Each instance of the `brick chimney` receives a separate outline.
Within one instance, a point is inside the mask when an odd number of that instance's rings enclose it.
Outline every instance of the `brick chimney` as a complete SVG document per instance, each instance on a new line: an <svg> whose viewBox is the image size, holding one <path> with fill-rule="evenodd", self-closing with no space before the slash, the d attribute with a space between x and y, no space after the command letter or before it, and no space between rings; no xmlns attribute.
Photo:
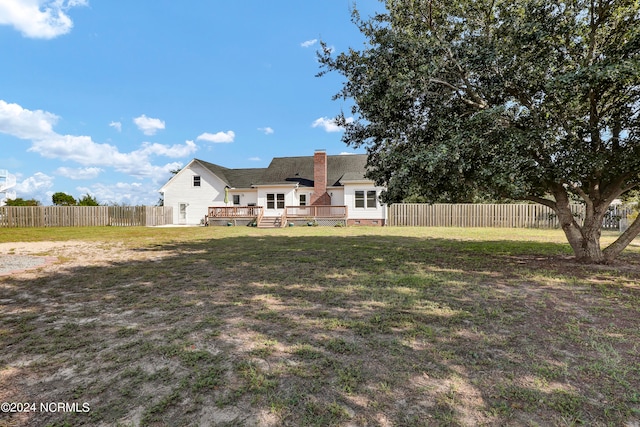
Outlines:
<svg viewBox="0 0 640 427"><path fill-rule="evenodd" d="M310 205L331 205L331 198L327 191L327 155L325 150L316 150L314 154L314 191L311 197Z"/></svg>

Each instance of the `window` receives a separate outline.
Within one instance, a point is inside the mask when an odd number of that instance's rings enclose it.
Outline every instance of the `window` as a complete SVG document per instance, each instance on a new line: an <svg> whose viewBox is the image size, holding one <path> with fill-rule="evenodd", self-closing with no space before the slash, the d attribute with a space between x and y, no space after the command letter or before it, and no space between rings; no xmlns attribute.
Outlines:
<svg viewBox="0 0 640 427"><path fill-rule="evenodd" d="M299 199L299 206L306 206L307 204L307 195L305 194L300 194Z"/></svg>
<svg viewBox="0 0 640 427"><path fill-rule="evenodd" d="M371 191L366 191L366 200L365 197L365 191L355 191L355 208L371 208L375 209L377 206L377 196L375 190Z"/></svg>
<svg viewBox="0 0 640 427"><path fill-rule="evenodd" d="M283 193L268 193L267 196L267 209L284 209L285 205L285 194Z"/></svg>
<svg viewBox="0 0 640 427"><path fill-rule="evenodd" d="M193 186L196 187L200 187L201 185L201 177L199 176L193 176Z"/></svg>
<svg viewBox="0 0 640 427"><path fill-rule="evenodd" d="M233 204L236 205L240 205L240 195L233 195Z"/></svg>
<svg viewBox="0 0 640 427"><path fill-rule="evenodd" d="M376 191L367 191L367 208L376 208Z"/></svg>

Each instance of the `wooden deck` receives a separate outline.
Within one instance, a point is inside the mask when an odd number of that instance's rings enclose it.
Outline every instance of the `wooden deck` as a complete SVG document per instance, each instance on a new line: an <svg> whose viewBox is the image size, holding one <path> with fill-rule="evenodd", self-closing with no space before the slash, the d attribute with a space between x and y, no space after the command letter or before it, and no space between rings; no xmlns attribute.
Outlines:
<svg viewBox="0 0 640 427"><path fill-rule="evenodd" d="M286 206L281 215L272 216L267 216L264 208L260 206L209 207L207 216L205 219L205 224L216 223L218 224L227 222L234 225L238 223L243 224L249 224L254 223L262 228L267 226L272 227L276 226L283 227L287 225L291 221L293 223L300 223L304 221L318 221L323 220L332 224L336 221L346 224L348 210L346 206L322 205L316 206Z"/></svg>

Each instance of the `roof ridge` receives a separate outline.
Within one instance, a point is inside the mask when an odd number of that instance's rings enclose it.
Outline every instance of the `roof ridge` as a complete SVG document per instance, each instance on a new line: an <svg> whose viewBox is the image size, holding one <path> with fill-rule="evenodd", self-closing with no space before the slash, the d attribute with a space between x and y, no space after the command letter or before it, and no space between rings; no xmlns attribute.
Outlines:
<svg viewBox="0 0 640 427"><path fill-rule="evenodd" d="M230 168L214 163L203 160L201 159L195 158L193 159L201 163L215 166L222 169L229 170Z"/></svg>
<svg viewBox="0 0 640 427"><path fill-rule="evenodd" d="M350 154L337 154L327 155L327 157L345 157L363 156L367 156L367 154L365 153L352 153L354 154L348 153ZM308 155L306 156L281 156L271 158L273 159L284 159L303 158L314 158L314 156L312 155Z"/></svg>

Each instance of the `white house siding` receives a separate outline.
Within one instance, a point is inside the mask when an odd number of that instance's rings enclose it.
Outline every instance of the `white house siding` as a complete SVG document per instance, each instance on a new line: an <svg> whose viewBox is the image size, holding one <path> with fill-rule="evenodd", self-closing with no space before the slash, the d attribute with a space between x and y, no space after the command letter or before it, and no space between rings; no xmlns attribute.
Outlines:
<svg viewBox="0 0 640 427"><path fill-rule="evenodd" d="M257 193L255 189L246 189L244 190L241 189L237 190L229 190L229 202L228 206L233 206L233 195L240 195L240 206L258 205L257 200ZM211 206L225 206L224 201L222 204L216 205Z"/></svg>
<svg viewBox="0 0 640 427"><path fill-rule="evenodd" d="M278 214L278 215L285 211L283 209L267 210L267 194L270 193L278 194L279 193L283 193L285 198L285 206L296 206L299 204L297 199L297 195L294 187L288 186L274 186L272 187L258 187L257 196L257 205L262 206L265 210L265 215Z"/></svg>
<svg viewBox="0 0 640 427"><path fill-rule="evenodd" d="M386 206L381 203L378 198L384 187L375 187L370 184L364 183L345 183L344 188L344 203L347 207L349 220L386 220ZM366 208L366 192L376 190L376 208ZM356 208L355 203L355 191L365 191L365 208Z"/></svg>
<svg viewBox="0 0 640 427"><path fill-rule="evenodd" d="M313 192L313 188L305 187L300 187L295 190L295 193L293 203L289 204L286 205L289 206L299 206L300 204L300 195L305 195L306 197L306 205L310 205Z"/></svg>
<svg viewBox="0 0 640 427"><path fill-rule="evenodd" d="M208 212L208 207L218 205L224 206L224 192L217 189L224 189L225 184L218 178L209 171L201 166L197 163L191 163L170 180L170 185L165 185L164 190L164 205L173 207L174 224L199 224ZM186 204L186 217L181 219L180 204ZM200 187L193 187L193 176L200 176Z"/></svg>
<svg viewBox="0 0 640 427"><path fill-rule="evenodd" d="M344 196L344 189L341 187L330 187L326 190L331 196L331 204L337 206L341 206L345 205Z"/></svg>

